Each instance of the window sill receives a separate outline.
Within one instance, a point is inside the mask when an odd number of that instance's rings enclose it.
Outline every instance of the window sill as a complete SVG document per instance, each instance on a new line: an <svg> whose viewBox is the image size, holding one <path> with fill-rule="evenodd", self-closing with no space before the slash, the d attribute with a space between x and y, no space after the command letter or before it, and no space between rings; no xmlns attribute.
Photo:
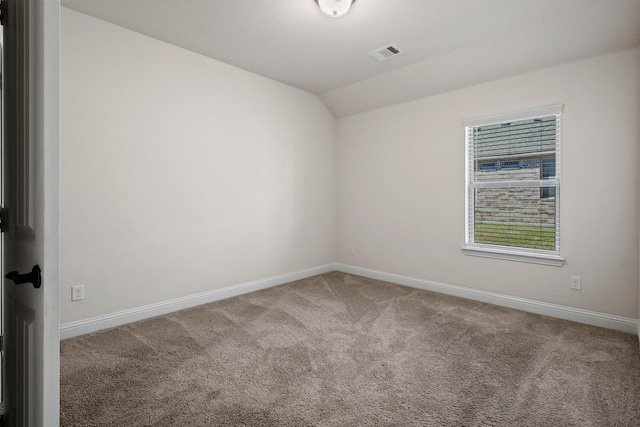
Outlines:
<svg viewBox="0 0 640 427"><path fill-rule="evenodd" d="M540 254L519 252L495 249L483 247L471 247L467 246L462 248L463 255L474 256L522 262L547 265L560 267L564 265L565 258L559 256Z"/></svg>

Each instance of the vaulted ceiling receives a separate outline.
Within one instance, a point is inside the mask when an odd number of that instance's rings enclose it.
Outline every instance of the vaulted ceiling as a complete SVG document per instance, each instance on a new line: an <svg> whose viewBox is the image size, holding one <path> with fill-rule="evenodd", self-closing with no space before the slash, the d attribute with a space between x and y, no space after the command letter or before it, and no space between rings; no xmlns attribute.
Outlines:
<svg viewBox="0 0 640 427"><path fill-rule="evenodd" d="M331 18L322 14L313 0L61 0L63 6L290 85L318 94L337 118L545 67L635 47L640 44L640 0L357 0L348 14L340 18ZM382 62L373 59L367 52L392 44L403 50L401 54Z"/></svg>

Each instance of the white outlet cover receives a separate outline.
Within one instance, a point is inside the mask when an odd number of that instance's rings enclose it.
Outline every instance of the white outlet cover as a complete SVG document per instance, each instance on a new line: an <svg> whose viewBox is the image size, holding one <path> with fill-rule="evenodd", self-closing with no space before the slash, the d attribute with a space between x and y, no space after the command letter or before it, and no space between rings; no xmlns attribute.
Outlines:
<svg viewBox="0 0 640 427"><path fill-rule="evenodd" d="M71 297L72 301L84 300L84 288L81 284L77 286L72 286L71 291L72 289L72 293Z"/></svg>
<svg viewBox="0 0 640 427"><path fill-rule="evenodd" d="M571 286L570 284L571 289L577 290L581 290L581 277L577 276L571 276Z"/></svg>

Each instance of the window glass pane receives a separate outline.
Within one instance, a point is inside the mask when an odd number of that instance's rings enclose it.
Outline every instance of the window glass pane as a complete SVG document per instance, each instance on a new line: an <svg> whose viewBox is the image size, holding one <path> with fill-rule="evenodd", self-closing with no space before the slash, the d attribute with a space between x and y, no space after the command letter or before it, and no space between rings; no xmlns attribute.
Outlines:
<svg viewBox="0 0 640 427"><path fill-rule="evenodd" d="M556 196L556 188L554 187L541 187L540 190L540 197L543 198L551 198Z"/></svg>
<svg viewBox="0 0 640 427"><path fill-rule="evenodd" d="M474 205L474 239L475 243L535 249L550 250L556 250L556 198L541 198L540 188L536 187L529 188L479 188L475 190ZM545 188L555 190L555 188L543 187Z"/></svg>
<svg viewBox="0 0 640 427"><path fill-rule="evenodd" d="M499 168L499 162L478 162L477 165L476 170L479 171L491 171L498 170Z"/></svg>
<svg viewBox="0 0 640 427"><path fill-rule="evenodd" d="M522 168L522 161L516 161L510 160L512 161L503 161L502 164L502 168L505 169L518 169Z"/></svg>
<svg viewBox="0 0 640 427"><path fill-rule="evenodd" d="M546 178L552 178L556 176L556 164L555 157L550 157L552 158L546 158L542 159L542 171L541 176L543 179Z"/></svg>

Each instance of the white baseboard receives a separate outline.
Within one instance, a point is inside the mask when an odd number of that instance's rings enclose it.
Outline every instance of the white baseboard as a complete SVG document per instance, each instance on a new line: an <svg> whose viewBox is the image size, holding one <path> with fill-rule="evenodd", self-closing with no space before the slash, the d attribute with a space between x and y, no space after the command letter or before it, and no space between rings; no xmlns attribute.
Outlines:
<svg viewBox="0 0 640 427"><path fill-rule="evenodd" d="M321 266L231 286L167 301L73 322L60 324L60 339L66 339L181 310L279 285L336 270L343 272L426 290L553 317L630 333L640 335L640 322L636 319L624 317L521 298L406 276L338 263L332 263Z"/></svg>
<svg viewBox="0 0 640 427"><path fill-rule="evenodd" d="M98 331L145 319L162 315L208 303L260 290L336 270L336 263L325 265L267 278L230 286L206 292L148 305L92 318L66 323L60 325L60 339L65 339Z"/></svg>
<svg viewBox="0 0 640 427"><path fill-rule="evenodd" d="M640 323L638 319L624 317L548 303L479 290L389 273L343 264L337 263L335 268L339 271L407 286L459 297L506 307L562 319L620 331L640 335Z"/></svg>

